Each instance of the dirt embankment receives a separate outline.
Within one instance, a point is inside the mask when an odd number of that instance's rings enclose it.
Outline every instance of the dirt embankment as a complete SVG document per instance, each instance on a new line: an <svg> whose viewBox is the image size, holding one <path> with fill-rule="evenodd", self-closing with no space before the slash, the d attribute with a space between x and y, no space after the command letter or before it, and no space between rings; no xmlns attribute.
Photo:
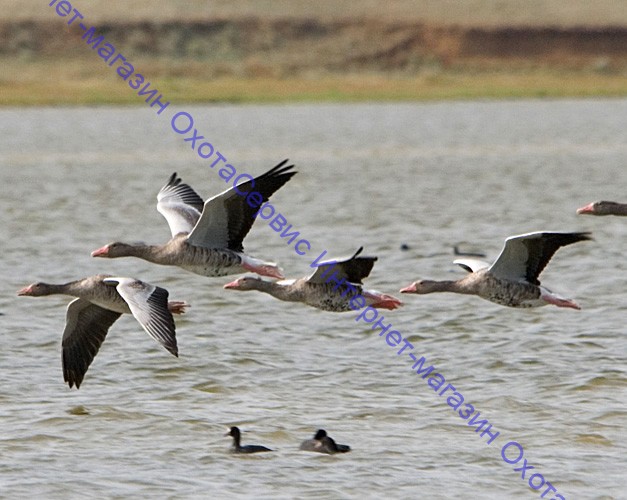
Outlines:
<svg viewBox="0 0 627 500"><path fill-rule="evenodd" d="M106 23L97 26L99 32L130 61L141 58L190 59L211 65L215 75L278 76L315 74L319 72L341 73L366 71L371 72L394 72L410 74L431 68L505 68L546 66L623 72L627 67L627 27L596 27L544 28L536 27L478 28L427 25L417 22L348 19L333 21L314 19L280 19L266 20L250 18L246 19L218 19L199 22L180 21L145 22L141 21ZM93 57L80 37L84 33L77 27L69 29L62 21L39 21L0 22L0 57L42 58Z"/></svg>

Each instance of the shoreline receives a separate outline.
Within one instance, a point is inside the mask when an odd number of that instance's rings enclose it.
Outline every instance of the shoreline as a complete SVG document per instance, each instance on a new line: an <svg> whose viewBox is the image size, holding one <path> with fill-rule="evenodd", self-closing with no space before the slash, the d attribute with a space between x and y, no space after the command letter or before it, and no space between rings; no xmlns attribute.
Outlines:
<svg viewBox="0 0 627 500"><path fill-rule="evenodd" d="M231 103L404 102L491 99L627 97L627 78L619 74L609 74L587 71L564 72L541 69L525 72L475 72L445 71L426 75L388 77L378 74L323 75L315 78L290 77L286 78L235 78L231 77L205 78L200 75L193 77L165 77L149 70L141 70L167 101L178 104ZM56 72L49 62L38 64L12 63L12 67L21 77L16 81L0 80L0 106L83 105L145 105L143 99L109 68L96 59L93 65L87 63L76 70L81 74L68 70L69 63L57 65Z"/></svg>
<svg viewBox="0 0 627 500"><path fill-rule="evenodd" d="M84 32L57 19L52 11L49 19L9 23L0 21L0 64L4 69L0 82L0 105L139 104L143 102L99 55L97 40L105 40L170 101L184 103L418 101L547 97L627 97L627 26L557 28L525 26L466 27L429 24L409 20L355 19L324 20L313 18L285 19L240 18L197 21L151 21L101 22L86 40Z"/></svg>

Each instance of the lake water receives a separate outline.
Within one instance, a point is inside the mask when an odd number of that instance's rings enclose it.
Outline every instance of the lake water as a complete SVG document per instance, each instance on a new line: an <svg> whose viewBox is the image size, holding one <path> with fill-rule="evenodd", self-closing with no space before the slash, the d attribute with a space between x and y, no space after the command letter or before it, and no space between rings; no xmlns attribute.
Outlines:
<svg viewBox="0 0 627 500"><path fill-rule="evenodd" d="M169 107L160 117L146 108L12 108L0 110L0 236L2 242L0 312L3 346L0 352L0 496L6 498L415 498L539 498L546 486L534 492L527 483L531 473L541 473L566 499L626 499L627 481L627 331L627 218L576 217L575 208L597 199L627 201L627 100L464 102L466 103ZM225 189L225 184L170 127L169 118L180 109L192 113L200 130L239 171L258 175L286 157L295 162L299 173L272 198L274 204L313 246L304 258L260 220L244 242L249 255L280 262L289 278L310 273L309 262L323 250L342 257L360 246L379 259L366 285L391 294L418 278L453 279L464 274L452 265L454 244L495 257L507 236L537 230L591 230L596 240L561 249L542 275L544 285L580 303L582 311L549 307L533 310L513 310L472 297L445 294L402 296L406 306L383 314L501 434L490 446L412 370L409 358L400 355L353 313L332 314L258 294L222 290L229 278L207 278L133 259L92 259L89 252L113 240L163 242L170 236L165 221L156 211L156 193L174 170L205 198ZM59 351L68 297L18 298L14 292L33 281L64 282L97 273L133 276L166 287L172 298L188 300L193 306L176 324L180 358L173 358L144 333L131 316L117 321L78 391L63 384ZM354 450L348 455L328 456L298 452L298 444L321 427ZM229 455L230 439L223 436L230 424L243 428L243 442L275 447L276 453L244 457ZM530 465L525 479L501 458L501 448L510 441L519 442Z"/></svg>

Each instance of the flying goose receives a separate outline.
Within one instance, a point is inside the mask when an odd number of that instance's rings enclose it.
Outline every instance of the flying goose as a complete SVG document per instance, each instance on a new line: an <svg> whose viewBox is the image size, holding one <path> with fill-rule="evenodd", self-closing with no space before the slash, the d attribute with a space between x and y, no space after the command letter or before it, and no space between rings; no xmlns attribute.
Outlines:
<svg viewBox="0 0 627 500"><path fill-rule="evenodd" d="M448 292L475 295L504 306L523 308L537 307L549 304L561 307L581 309L574 301L560 297L541 285L538 277L556 251L561 247L581 241L590 240L590 233L584 232L563 233L555 232L535 232L507 238L500 254L492 265L476 259L460 259L453 261L471 273L456 281L433 281L427 280L417 281L399 291L404 293L427 294L437 292Z"/></svg>
<svg viewBox="0 0 627 500"><path fill-rule="evenodd" d="M366 290L362 288L362 280L370 274L377 257L359 256L363 249L361 246L352 256L329 261L321 262L310 276L297 279L283 280L275 282L264 280L260 278L246 276L224 285L225 289L245 291L256 290L269 294L280 300L291 302L301 302L315 308L333 312L343 312L353 310L350 306L351 299L360 293L365 299L364 305L368 305L375 308L395 309L403 304L400 300L392 296L373 290ZM352 288L345 284L350 283ZM337 282L343 283L338 286Z"/></svg>
<svg viewBox="0 0 627 500"><path fill-rule="evenodd" d="M181 301L168 302L168 290L132 278L103 275L96 275L64 284L34 283L17 291L18 296L32 296L36 297L60 294L77 297L67 306L66 323L62 338L62 364L64 380L71 388L75 385L79 388L88 369L103 342L112 324L123 314L132 314L146 332L174 356L179 356L172 313L183 314L188 304Z"/></svg>
<svg viewBox="0 0 627 500"><path fill-rule="evenodd" d="M275 278L283 278L280 268L274 263L266 262L243 254L243 240L251 228L260 207L297 172L290 171L294 165L285 165L288 160L284 160L266 173L229 189L204 202L197 193L174 173L163 188L159 191L157 209L166 218L173 238L163 245L128 244L119 242L110 243L92 252L91 256L112 258L134 256L156 264L177 266L203 276L215 277L241 273L248 271ZM259 196L245 195L255 191Z"/></svg>

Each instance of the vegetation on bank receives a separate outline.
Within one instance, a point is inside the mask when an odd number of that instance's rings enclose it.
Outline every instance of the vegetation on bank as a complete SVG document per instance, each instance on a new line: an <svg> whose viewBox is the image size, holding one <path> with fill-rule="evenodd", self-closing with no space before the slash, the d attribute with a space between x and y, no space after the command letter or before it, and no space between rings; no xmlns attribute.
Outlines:
<svg viewBox="0 0 627 500"><path fill-rule="evenodd" d="M564 97L627 96L627 79L620 73L589 70L569 70L544 68L520 69L436 69L413 76L377 73L327 74L286 77L264 76L217 76L204 73L199 65L192 64L189 71L185 71L185 65L179 62L179 68L175 75L166 61L152 62L147 60L137 62L138 71L172 103L203 103L220 102L243 103L393 101L419 101L457 99L490 99L540 97ZM85 59L26 61L5 60L0 62L5 70L0 78L0 105L54 105L143 104L142 99L110 68L97 58Z"/></svg>
<svg viewBox="0 0 627 500"><path fill-rule="evenodd" d="M98 0L81 5L86 25L95 28L87 33L75 22L71 27L54 8L31 0L9 0L15 7L0 14L0 105L79 105L120 104L143 105L142 97L115 73L124 59L171 103L203 103L405 101L555 97L627 96L627 25L623 17L618 17L612 0L600 0L592 6L584 0L540 0L531 8L513 0L470 0L462 5L456 1L398 0L381 10L381 3L328 0L313 3L305 0L234 0L211 2L200 0L174 0L156 11L152 1ZM105 43L115 46L115 66L108 66L99 53Z"/></svg>

